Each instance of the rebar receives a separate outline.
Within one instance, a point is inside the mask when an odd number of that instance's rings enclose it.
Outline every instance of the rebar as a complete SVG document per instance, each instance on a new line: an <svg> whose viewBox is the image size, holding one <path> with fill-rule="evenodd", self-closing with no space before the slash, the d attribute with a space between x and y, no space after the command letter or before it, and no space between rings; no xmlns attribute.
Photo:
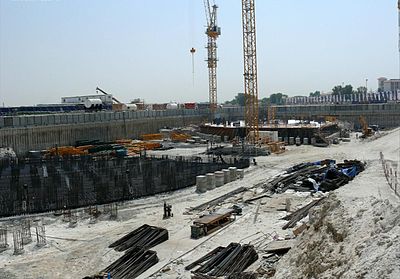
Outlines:
<svg viewBox="0 0 400 279"><path fill-rule="evenodd" d="M19 227L15 228L14 227L13 235L14 251L14 255L19 255L24 253L23 241L22 236L21 228L17 228Z"/></svg>
<svg viewBox="0 0 400 279"><path fill-rule="evenodd" d="M21 221L21 225L22 231L21 230L22 236L23 245L24 245L28 244L32 242L31 227L31 223L30 219L25 219Z"/></svg>
<svg viewBox="0 0 400 279"><path fill-rule="evenodd" d="M35 226L36 232L36 238L37 242L36 246L40 247L45 246L47 242L46 239L45 231L45 227L43 223L43 220L41 221L36 222Z"/></svg>
<svg viewBox="0 0 400 279"><path fill-rule="evenodd" d="M9 246L7 240L7 228L5 225L4 227L0 227L0 252L4 251L4 250L8 249Z"/></svg>

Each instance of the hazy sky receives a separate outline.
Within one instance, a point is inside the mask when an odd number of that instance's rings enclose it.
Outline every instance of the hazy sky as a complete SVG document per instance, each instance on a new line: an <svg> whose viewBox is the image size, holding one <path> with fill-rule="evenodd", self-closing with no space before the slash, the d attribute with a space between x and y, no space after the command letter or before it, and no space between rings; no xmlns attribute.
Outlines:
<svg viewBox="0 0 400 279"><path fill-rule="evenodd" d="M146 102L191 101L208 101L208 73L205 61L206 57L205 14L202 0L0 0L0 105L30 105L40 103L57 103L64 96L95 94L96 85L113 94L122 101L127 102L135 98L144 98ZM376 90L378 77L398 78L399 74L397 0L256 0L257 37L259 90L260 99L278 91L291 95L307 94L314 90L330 91L334 85L351 83L356 87L365 85L365 79L369 78L368 87ZM222 35L218 40L218 101L230 100L239 92L243 92L243 76L241 0L217 0ZM191 47L195 47L195 83L192 85Z"/></svg>

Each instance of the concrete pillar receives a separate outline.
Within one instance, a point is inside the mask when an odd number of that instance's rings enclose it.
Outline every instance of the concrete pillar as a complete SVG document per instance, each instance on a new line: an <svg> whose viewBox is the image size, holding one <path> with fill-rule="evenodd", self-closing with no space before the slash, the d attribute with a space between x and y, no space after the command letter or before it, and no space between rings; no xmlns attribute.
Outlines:
<svg viewBox="0 0 400 279"><path fill-rule="evenodd" d="M207 180L207 190L210 190L215 189L216 185L215 177L214 173L208 173L206 174Z"/></svg>
<svg viewBox="0 0 400 279"><path fill-rule="evenodd" d="M224 174L224 182L225 184L230 182L230 171L228 169L224 169L222 170Z"/></svg>
<svg viewBox="0 0 400 279"><path fill-rule="evenodd" d="M199 193L205 193L207 190L207 177L203 175L198 175L200 176L196 176L196 192Z"/></svg>
<svg viewBox="0 0 400 279"><path fill-rule="evenodd" d="M235 167L229 167L230 179L230 181L235 181L237 178L237 168Z"/></svg>
<svg viewBox="0 0 400 279"><path fill-rule="evenodd" d="M215 183L216 187L219 187L224 185L224 172L222 171L217 171L213 174L215 174Z"/></svg>

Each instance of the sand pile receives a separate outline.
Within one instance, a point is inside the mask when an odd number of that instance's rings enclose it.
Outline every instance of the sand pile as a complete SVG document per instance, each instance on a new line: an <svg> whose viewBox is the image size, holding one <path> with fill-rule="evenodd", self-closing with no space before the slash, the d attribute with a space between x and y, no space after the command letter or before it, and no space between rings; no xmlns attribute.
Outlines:
<svg viewBox="0 0 400 279"><path fill-rule="evenodd" d="M339 200L334 193L310 213L310 219L311 227L300 236L296 246L290 250L288 254L279 261L276 270L275 278L400 278L400 206L394 206L386 200L379 200L373 197L361 198L355 198L351 201Z"/></svg>

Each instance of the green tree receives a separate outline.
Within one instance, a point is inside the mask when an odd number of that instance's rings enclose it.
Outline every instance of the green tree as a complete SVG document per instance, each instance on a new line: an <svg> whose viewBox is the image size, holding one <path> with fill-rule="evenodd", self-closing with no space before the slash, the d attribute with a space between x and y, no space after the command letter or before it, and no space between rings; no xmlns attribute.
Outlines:
<svg viewBox="0 0 400 279"><path fill-rule="evenodd" d="M347 85L343 87L341 85L337 85L332 89L333 95L343 95L348 96L354 93L352 85Z"/></svg>
<svg viewBox="0 0 400 279"><path fill-rule="evenodd" d="M359 88L358 86L356 93L360 94L367 93L367 88L364 86L360 86Z"/></svg>
<svg viewBox="0 0 400 279"><path fill-rule="evenodd" d="M321 96L321 92L319 91L314 91L316 92L311 92L309 93L309 97L317 97Z"/></svg>
<svg viewBox="0 0 400 279"><path fill-rule="evenodd" d="M265 97L263 98L259 101L260 106L264 108L268 105L269 101L269 98Z"/></svg>
<svg viewBox="0 0 400 279"><path fill-rule="evenodd" d="M346 85L343 89L342 94L345 95L349 95L353 94L353 87L350 85Z"/></svg>
<svg viewBox="0 0 400 279"><path fill-rule="evenodd" d="M245 99L244 95L246 94L242 93L238 93L233 100L229 101L226 101L225 104L229 104L243 106L245 105Z"/></svg>
<svg viewBox="0 0 400 279"><path fill-rule="evenodd" d="M271 104L280 105L284 104L283 103L283 99L288 97L287 95L280 93L273 93L275 94L271 94L269 99Z"/></svg>
<svg viewBox="0 0 400 279"><path fill-rule="evenodd" d="M332 90L333 93L331 94L336 95L341 95L343 90L343 87L339 85L337 86L335 86Z"/></svg>

